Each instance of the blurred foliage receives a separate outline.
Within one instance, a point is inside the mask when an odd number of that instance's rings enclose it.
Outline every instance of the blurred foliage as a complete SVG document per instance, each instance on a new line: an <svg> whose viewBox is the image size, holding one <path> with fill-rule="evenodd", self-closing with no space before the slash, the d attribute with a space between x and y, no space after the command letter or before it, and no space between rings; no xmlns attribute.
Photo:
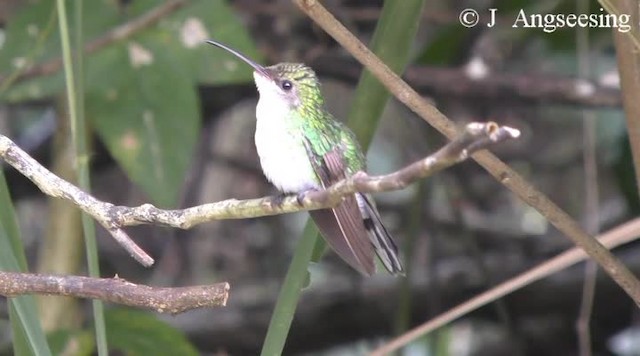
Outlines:
<svg viewBox="0 0 640 356"><path fill-rule="evenodd" d="M184 334L166 323L155 316L143 311L121 308L115 308L107 310L105 317L110 347L112 351L117 350L122 352L126 355L134 356L139 355L178 355L187 356L199 354L195 348L191 345Z"/></svg>
<svg viewBox="0 0 640 356"><path fill-rule="evenodd" d="M14 335L13 342L13 350L15 355L27 355L31 354L42 355L47 355L51 354L37 315L37 306L33 296L23 296L9 299L9 312ZM0 170L0 270L7 271L27 271L26 260L14 208L5 179L4 174Z"/></svg>
<svg viewBox="0 0 640 356"><path fill-rule="evenodd" d="M94 334L92 330L64 330L60 329L52 332L47 335L47 340L52 350L55 355L61 355L88 356L93 355L96 347L94 339Z"/></svg>
<svg viewBox="0 0 640 356"><path fill-rule="evenodd" d="M200 123L200 100L196 89L198 84L221 85L251 80L250 71L227 53L210 49L203 41L212 38L226 43L256 59L260 58L246 28L224 0L195 0L125 40L113 42L85 58L85 87L86 113L92 127L133 182L139 185L158 206L171 207L175 205L199 135ZM56 31L55 5L53 1L36 1L9 18L0 55L0 77L17 77L26 68L60 58L60 43ZM107 327L111 349L130 355L157 354L198 354L182 334L148 313L114 308L107 313ZM538 28L512 29L505 24L490 35L501 44L497 47L503 50L520 47L521 58L507 58L509 70L531 71L531 63L549 65L545 69L564 74L575 74L575 28L561 28L547 34ZM434 29L421 52L417 53L416 63L432 65L461 65L485 29L467 29L455 21ZM128 23L165 2L160 0L135 0L123 5L118 1L91 1L83 3L84 23L83 33L87 44L102 37L114 28ZM5 89L0 83L0 99L12 103L57 98L64 94L64 79L61 70L53 74L15 81ZM628 143L623 139L624 124L599 111L601 122L620 146L622 154L616 164L617 177L633 212L640 211L635 178ZM13 216L11 204L0 194L0 268L14 271L25 264L18 232L7 218ZM11 316L17 319L24 336L14 338L16 350L47 350L30 298L14 298ZM492 4L500 17L512 20L521 8L530 13L574 13L576 4L570 1L498 0ZM61 331L49 337L50 346L56 355L68 347L70 338L79 341L76 355L91 354L95 346L87 330L73 332ZM591 29L590 35L600 61L604 56L610 63L614 57L611 51L604 53L597 45L611 46L611 28ZM550 105L537 114L557 121L558 125L567 125L568 118L576 119L580 111L572 107L567 115ZM292 288L293 298L280 298L292 318L300 291ZM450 335L446 330L437 340L437 354L445 354ZM302 267L295 284L306 287L312 276ZM365 114L362 127L374 131L371 122L377 114ZM317 260L325 248L321 242L315 246L312 259ZM600 4L594 0L590 4L590 13L599 13ZM284 343L288 330L286 324L278 342ZM615 149L611 143L598 142L608 150ZM402 47L395 55L404 56L409 50ZM300 243L300 248L310 251L313 246ZM594 78L604 71L598 69L593 72ZM604 139L604 130L599 130L599 139ZM368 98L383 105L384 100ZM371 91L371 86L363 86L362 90ZM361 105L375 111L373 105ZM310 256L301 259L306 264Z"/></svg>
<svg viewBox="0 0 640 356"><path fill-rule="evenodd" d="M105 320L110 352L131 356L144 355L198 355L197 351L182 332L169 325L148 312L125 308L112 308L105 311ZM75 330L59 330L48 335L48 341L55 354L71 354L79 356L91 356L96 348L91 329Z"/></svg>
<svg viewBox="0 0 640 356"><path fill-rule="evenodd" d="M250 73L223 52L211 50L203 41L212 38L225 42L254 57L258 57L245 28L224 1L192 1L182 8L125 40L113 42L86 58L85 89L86 115L114 158L119 162L132 181L141 186L156 204L166 207L174 206L199 134L199 100L196 89L198 83L217 85L250 80ZM33 64L37 65L61 57L59 39L51 29L51 20L55 10L53 2L41 1L30 6L26 6L10 20L6 29L6 41L0 54L0 73L6 76L16 73ZM83 33L88 43L105 35L109 30L127 23L164 3L158 0L138 0L124 7L113 1L91 1L83 4L84 24ZM63 92L64 86L62 71L17 82L2 94L4 100L12 103L53 97Z"/></svg>
<svg viewBox="0 0 640 356"><path fill-rule="evenodd" d="M85 58L85 85L86 115L95 131L132 181L139 185L158 206L171 207L175 205L199 135L200 121L200 105L196 90L198 84L217 85L251 80L250 72L225 53L211 50L203 41L212 38L225 42L253 56L258 57L245 28L224 1L192 1L124 40L114 41L107 37L114 28L130 25L134 20L167 2L158 0L140 0L124 5L116 1L82 2L84 45L106 38L107 45ZM17 104L35 100L59 99L66 92L62 69L50 74L20 78L22 72L62 58L60 39L56 31L57 13L54 1L38 1L22 8L7 20L0 55L0 97L4 102ZM131 355L156 354L196 354L195 349L186 341L184 336L153 317L142 313L112 311L107 318L110 345ZM11 313L14 329L14 354L51 354L40 325L32 296L11 299ZM14 216L7 189L0 189L5 202L0 202L0 266L4 271L25 269L23 249L14 224L8 218ZM86 340L87 332L61 332L48 338L57 354L70 345L64 340ZM96 345L82 341L75 344L74 354L92 354ZM71 14L75 2L69 2Z"/></svg>
<svg viewBox="0 0 640 356"><path fill-rule="evenodd" d="M451 24L440 30L432 41L419 56L416 61L421 64L426 65L450 65L454 63L464 49L465 41L469 31L456 24Z"/></svg>
<svg viewBox="0 0 640 356"><path fill-rule="evenodd" d="M615 173L617 181L622 193L624 196L631 216L637 216L640 212L640 201L638 193L638 183L635 174L633 158L628 137L624 137L621 141L620 146L620 154L614 166Z"/></svg>

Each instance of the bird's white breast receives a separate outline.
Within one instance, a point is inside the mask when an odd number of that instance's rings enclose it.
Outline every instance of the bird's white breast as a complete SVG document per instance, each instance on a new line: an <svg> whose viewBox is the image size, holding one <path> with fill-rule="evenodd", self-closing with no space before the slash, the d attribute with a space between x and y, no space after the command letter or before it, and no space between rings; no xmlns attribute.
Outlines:
<svg viewBox="0 0 640 356"><path fill-rule="evenodd" d="M270 182L283 192L299 192L314 188L319 188L319 186L304 145L301 131L292 122L288 121L289 109L285 103L275 98L266 98L262 92L256 110L257 119L255 137L255 143L263 172Z"/></svg>

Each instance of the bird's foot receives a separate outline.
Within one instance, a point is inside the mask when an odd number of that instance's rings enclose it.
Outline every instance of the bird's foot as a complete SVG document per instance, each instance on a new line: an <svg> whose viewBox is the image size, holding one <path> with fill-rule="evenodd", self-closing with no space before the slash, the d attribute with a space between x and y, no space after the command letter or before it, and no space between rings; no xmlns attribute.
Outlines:
<svg viewBox="0 0 640 356"><path fill-rule="evenodd" d="M302 207L307 193L316 191L319 189L311 188L297 193L296 198L298 205Z"/></svg>
<svg viewBox="0 0 640 356"><path fill-rule="evenodd" d="M276 195L271 197L270 204L272 209L278 208L281 207L284 201L289 195L285 193L280 193Z"/></svg>
<svg viewBox="0 0 640 356"><path fill-rule="evenodd" d="M270 197L270 204L272 209L278 208L282 206L286 198L293 196L293 194L287 193L280 193ZM316 191L318 190L314 188L309 188L311 189L304 190L295 194L296 200L299 206L304 206L304 201L306 194L310 192Z"/></svg>

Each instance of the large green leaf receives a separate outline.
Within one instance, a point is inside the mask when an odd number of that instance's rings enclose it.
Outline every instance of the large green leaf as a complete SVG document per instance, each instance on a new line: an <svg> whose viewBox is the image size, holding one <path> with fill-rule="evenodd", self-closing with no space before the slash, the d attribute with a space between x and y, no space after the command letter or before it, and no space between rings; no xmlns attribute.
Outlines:
<svg viewBox="0 0 640 356"><path fill-rule="evenodd" d="M14 352L18 355L26 354L29 350L31 354L40 355L50 355L51 353L37 315L37 307L33 296L24 296L10 299L10 314L13 331L17 334L14 338ZM26 270L25 258L13 207L4 176L0 169L0 269L6 271L17 271Z"/></svg>
<svg viewBox="0 0 640 356"><path fill-rule="evenodd" d="M128 40L101 51L88 59L87 88L87 111L95 127L113 155L123 167L131 179L142 187L158 205L174 206L198 136L199 120L199 106L195 89L197 83L224 83L250 80L250 70L246 70L224 51L217 51L203 42L213 36L252 54L248 33L223 1L197 1L163 20L156 26L140 32ZM158 4L157 0L136 1L129 10L134 13L142 13Z"/></svg>
<svg viewBox="0 0 640 356"><path fill-rule="evenodd" d="M25 6L15 15L11 17L5 33L6 41L0 53L0 73L4 76L9 76L20 69L33 64L39 64L60 58L61 54L60 38L56 34L56 20L55 1L37 1L29 6ZM125 20L116 2L108 1L91 1L83 3L83 13L86 20L83 29L84 38L88 40L94 39L119 23ZM39 76L13 84L6 93L1 93L5 99L12 102L45 98L60 92L64 89L64 82L61 69L54 73L44 76Z"/></svg>
<svg viewBox="0 0 640 356"><path fill-rule="evenodd" d="M145 45L148 39L160 40L162 50L171 54L185 69L194 81L210 84L250 81L250 70L227 53L204 44L204 39L213 38L226 42L258 60L255 48L244 26L226 2L218 0L201 0L192 2L178 11L165 17L155 25L146 27L133 35L132 39ZM40 63L60 57L60 45L58 36L51 36L55 27L55 10L54 3L49 1L36 1L34 5L26 6L11 18L5 31L6 40L0 52L0 72L5 78L27 64ZM103 36L111 29L147 12L164 3L159 0L138 0L125 7L121 6L115 1L90 1L83 4L84 23L83 36L88 43ZM51 75L41 76L14 84L8 92L3 95L6 100L14 102L49 97L62 90L64 82L60 71ZM103 55L98 51L97 56Z"/></svg>
<svg viewBox="0 0 640 356"><path fill-rule="evenodd" d="M108 333L108 338L110 342L110 347L112 351L118 350L129 356L144 355L179 355L183 356L198 355L198 351L189 342L183 333L164 322L158 319L150 313L131 309L122 309L121 308L108 310L105 317Z"/></svg>
<svg viewBox="0 0 640 356"><path fill-rule="evenodd" d="M158 205L171 206L175 204L198 134L199 122L198 99L194 85L179 63L173 62L170 53L134 42L127 42L110 48L101 55L90 58L88 62L86 105L87 114L99 134L113 155L126 171L130 179L140 185Z"/></svg>
<svg viewBox="0 0 640 356"><path fill-rule="evenodd" d="M228 42L251 55L256 52L252 47L247 32L228 6L223 1L195 1L156 24L137 33L129 40L115 43L90 56L87 61L86 106L88 116L111 152L133 181L140 185L157 205L174 206L198 136L199 108L195 88L197 82L224 83L250 80L250 71L225 52L215 50L204 44L205 39L212 37ZM34 24L45 24L51 15L51 6L46 2L39 2L32 8L26 8L7 30L7 43L0 59L0 68L4 73L14 70L15 57L36 53L34 62L59 57L59 45L56 36L49 37L34 51L35 41L25 37L24 33L34 32ZM95 39L112 28L147 12L163 2L152 0L139 0L124 8L119 7L116 2L90 2L84 5L85 22L84 37L88 40ZM13 101L46 97L60 91L63 87L62 76L58 73L50 76L37 78L16 84L5 98Z"/></svg>
<svg viewBox="0 0 640 356"><path fill-rule="evenodd" d="M169 53L184 66L193 80L199 83L210 84L222 84L240 82L245 82L251 80L251 70L247 65L228 53L204 43L205 39L215 39L226 43L256 60L260 59L253 43L245 27L225 1L215 0L195 1L192 5L187 6L161 22L152 30L145 31L134 38L144 44L149 39L155 39L162 44L161 50ZM150 0L144 2L155 2Z"/></svg>
<svg viewBox="0 0 640 356"><path fill-rule="evenodd" d="M41 1L29 6L25 6L23 10L17 13L10 18L5 31L6 40L0 52L0 73L4 80L11 78L35 63L52 59L59 55L59 45L51 34L55 32L55 3L51 1ZM10 91L0 93L5 100L16 101L26 99L39 98L59 91L63 83L61 75L43 77L38 80L33 80L12 86ZM6 86L3 80L2 87Z"/></svg>
<svg viewBox="0 0 640 356"><path fill-rule="evenodd" d="M203 42L211 37L227 43L254 57L256 52L246 30L225 1L198 0L190 2L174 13L168 14L158 22L141 29L128 38L108 45L87 58L85 82L86 113L98 134L132 181L141 186L155 203L164 206L175 205L198 135L200 116L196 89L197 83L218 84L251 80L251 70L224 51L216 50ZM41 27L51 18L51 3L42 0L33 6L26 7L7 29L7 41L0 56L0 74L13 71L15 58L28 57L30 53L37 53L33 61L39 62L60 56L58 36L48 36L38 47L35 40L25 37L24 33L33 32L34 23ZM83 3L84 24L83 33L86 41L95 40L117 26L127 23L166 2L158 0L138 0L123 6L117 1L92 1ZM13 85L4 98L14 101L47 97L60 92L64 88L60 72L46 77L38 77Z"/></svg>

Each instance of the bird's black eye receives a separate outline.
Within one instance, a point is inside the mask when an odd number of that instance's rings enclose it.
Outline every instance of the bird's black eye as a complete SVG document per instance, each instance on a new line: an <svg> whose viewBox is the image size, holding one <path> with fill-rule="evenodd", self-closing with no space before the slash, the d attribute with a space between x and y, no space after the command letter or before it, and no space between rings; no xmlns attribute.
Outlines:
<svg viewBox="0 0 640 356"><path fill-rule="evenodd" d="M287 80L283 80L280 84L281 88L286 91L288 91L292 89L293 85L291 81Z"/></svg>

